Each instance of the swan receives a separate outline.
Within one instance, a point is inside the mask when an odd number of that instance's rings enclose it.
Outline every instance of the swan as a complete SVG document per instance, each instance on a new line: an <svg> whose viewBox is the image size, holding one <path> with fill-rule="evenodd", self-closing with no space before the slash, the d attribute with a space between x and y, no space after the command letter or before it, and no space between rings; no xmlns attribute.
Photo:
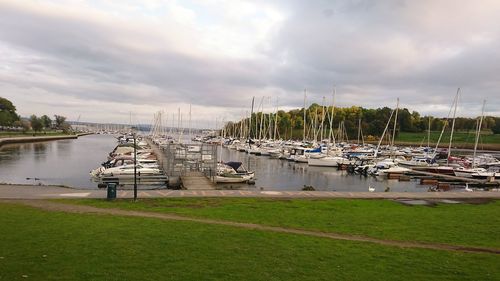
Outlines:
<svg viewBox="0 0 500 281"><path fill-rule="evenodd" d="M369 193L370 192L374 192L375 190L375 188L370 186L368 188Z"/></svg>
<svg viewBox="0 0 500 281"><path fill-rule="evenodd" d="M473 192L474 190L470 188L469 187L467 182L465 186L465 191L469 192Z"/></svg>

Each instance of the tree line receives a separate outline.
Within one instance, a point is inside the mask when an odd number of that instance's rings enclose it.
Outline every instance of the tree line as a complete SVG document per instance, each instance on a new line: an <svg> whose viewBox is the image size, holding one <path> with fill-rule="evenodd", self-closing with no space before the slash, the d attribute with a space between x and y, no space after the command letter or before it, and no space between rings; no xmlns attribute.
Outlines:
<svg viewBox="0 0 500 281"><path fill-rule="evenodd" d="M5 98L0 97L0 127L4 130L21 130L25 132L31 129L35 132L40 132L46 130L60 130L66 133L70 131L71 127L66 121L66 117L59 115L54 115L53 121L48 115L43 115L39 117L33 114L29 118L25 119L20 117L16 112L16 107L10 101Z"/></svg>
<svg viewBox="0 0 500 281"><path fill-rule="evenodd" d="M361 132L366 137L378 138L386 126L393 109L386 107L373 109L356 106L348 107L324 107L314 103L306 109L304 122L304 108L287 111L280 110L276 113L252 113L251 120L247 117L236 122L227 122L223 129L226 134L238 137L248 137L255 138L264 137L269 138L278 137L284 139L302 139L304 132L304 123L306 124L305 130L307 139L318 139L321 134L326 138L330 135L330 124L335 134L344 134L350 138L355 138ZM398 109L398 118L396 126L396 133L403 132L424 132L428 130L439 132L448 121L447 118L439 118L427 115L423 116L416 111L411 111L406 108ZM455 122L455 130L466 131L475 131L478 118L456 117ZM482 130L490 130L496 134L500 134L500 117L487 116L483 119ZM389 128L394 126L392 121ZM252 124L250 129L248 124Z"/></svg>

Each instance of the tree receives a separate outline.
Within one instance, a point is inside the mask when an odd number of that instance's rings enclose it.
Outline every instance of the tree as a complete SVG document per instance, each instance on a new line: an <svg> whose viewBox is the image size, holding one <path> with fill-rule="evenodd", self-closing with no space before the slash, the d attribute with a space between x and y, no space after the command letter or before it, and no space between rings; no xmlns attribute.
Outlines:
<svg viewBox="0 0 500 281"><path fill-rule="evenodd" d="M0 126L12 126L14 122L19 120L19 116L16 113L16 107L8 100L4 98L0 97Z"/></svg>
<svg viewBox="0 0 500 281"><path fill-rule="evenodd" d="M25 133L30 127L30 123L26 120L18 120L13 122L12 126L17 127L19 127L23 129L23 133Z"/></svg>
<svg viewBox="0 0 500 281"><path fill-rule="evenodd" d="M500 134L500 118L495 118L495 123L491 128L491 129L494 134Z"/></svg>
<svg viewBox="0 0 500 281"><path fill-rule="evenodd" d="M62 129L62 127L66 120L66 117L58 115L54 115L55 121L55 127L58 129Z"/></svg>
<svg viewBox="0 0 500 281"><path fill-rule="evenodd" d="M44 115L40 117L40 120L44 129L47 129L52 127L52 120L46 115Z"/></svg>
<svg viewBox="0 0 500 281"><path fill-rule="evenodd" d="M31 115L30 118L31 127L33 131L37 132L42 130L43 126L41 119L39 118L35 115Z"/></svg>

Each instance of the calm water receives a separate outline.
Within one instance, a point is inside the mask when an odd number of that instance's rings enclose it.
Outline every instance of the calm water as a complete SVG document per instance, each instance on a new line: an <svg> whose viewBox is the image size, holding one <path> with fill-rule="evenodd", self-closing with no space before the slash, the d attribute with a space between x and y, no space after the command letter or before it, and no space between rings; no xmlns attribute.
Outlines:
<svg viewBox="0 0 500 281"><path fill-rule="evenodd" d="M250 166L249 170L254 170L256 173L256 183L254 188L258 188L282 190L300 190L306 185L312 186L317 190L342 191L368 191L368 186L372 186L378 191L383 191L389 186L391 191L405 192L426 192L428 187L420 185L416 181L406 182L400 182L397 180L378 179L373 177L366 177L358 175L351 175L344 171L340 171L336 168L326 167L311 167L304 163L297 163L276 159L272 159L267 156L257 156L223 148L221 153L223 161L238 161ZM238 186L234 184L225 184L227 185ZM246 185L238 185L244 188Z"/></svg>
<svg viewBox="0 0 500 281"><path fill-rule="evenodd" d="M64 140L34 143L5 145L0 148L0 182L23 184L51 184L64 185L82 188L97 188L96 184L90 180L89 171L99 166L116 145L116 139L109 135L90 135L71 140ZM258 188L284 190L300 190L306 185L310 185L319 190L354 191L367 191L369 185L375 187L377 191L383 191L386 187L390 187L392 191L426 191L427 187L419 185L415 182L400 182L396 180L379 180L375 178L348 174L344 171L339 171L335 168L317 167L310 167L306 164L285 161L262 156L256 156L223 148L221 158L225 161L242 161L245 165L250 164L250 169L256 171L256 186L240 185L233 184L225 187Z"/></svg>
<svg viewBox="0 0 500 281"><path fill-rule="evenodd" d="M64 185L82 188L97 188L96 184L90 180L89 171L99 166L106 158L108 154L116 145L116 140L113 136L107 135L91 135L81 137L77 139L52 141L45 142L18 144L11 144L0 147L0 182L8 183L27 184L49 184ZM37 177L39 180L32 179Z"/></svg>

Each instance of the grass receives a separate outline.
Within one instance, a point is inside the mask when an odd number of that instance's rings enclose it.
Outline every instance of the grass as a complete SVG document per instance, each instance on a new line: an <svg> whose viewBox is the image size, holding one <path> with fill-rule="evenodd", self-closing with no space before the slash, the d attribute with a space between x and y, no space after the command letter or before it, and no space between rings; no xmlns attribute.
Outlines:
<svg viewBox="0 0 500 281"><path fill-rule="evenodd" d="M498 254L479 254L389 247L366 243L360 243L235 228L186 222L175 222L152 219L89 214L73 214L43 211L9 204L0 204L0 242L0 280L333 280L499 280L500 271Z"/></svg>
<svg viewBox="0 0 500 281"><path fill-rule="evenodd" d="M397 141L404 142L408 142L420 144L420 143L427 144L427 132L415 133L405 132L401 132L396 139ZM453 141L454 144L466 144L464 143L474 144L476 136L474 130L469 132L454 132ZM490 132L485 132L481 134L480 143L487 144L500 144L500 134L493 134ZM441 132L433 131L430 136L430 142L435 144L438 140ZM445 132L442 137L441 144L449 143L450 136L450 132Z"/></svg>
<svg viewBox="0 0 500 281"><path fill-rule="evenodd" d="M0 131L0 138L22 137L39 136L53 136L70 135L65 133L55 131L37 132L32 131L28 131L25 133L14 131Z"/></svg>
<svg viewBox="0 0 500 281"><path fill-rule="evenodd" d="M500 248L500 240L497 235L500 231L500 201L477 205L467 204L439 204L433 207L425 206L406 206L390 200L319 199L292 199L288 200L255 198L158 198L154 199L142 199L135 203L125 200L119 200L112 202L96 199L64 200L69 203L89 205L105 208L116 208L178 214L195 217L227 220L241 222L248 222L269 225L359 235L364 235L377 238L407 241L417 241L443 243L468 246L479 246Z"/></svg>

